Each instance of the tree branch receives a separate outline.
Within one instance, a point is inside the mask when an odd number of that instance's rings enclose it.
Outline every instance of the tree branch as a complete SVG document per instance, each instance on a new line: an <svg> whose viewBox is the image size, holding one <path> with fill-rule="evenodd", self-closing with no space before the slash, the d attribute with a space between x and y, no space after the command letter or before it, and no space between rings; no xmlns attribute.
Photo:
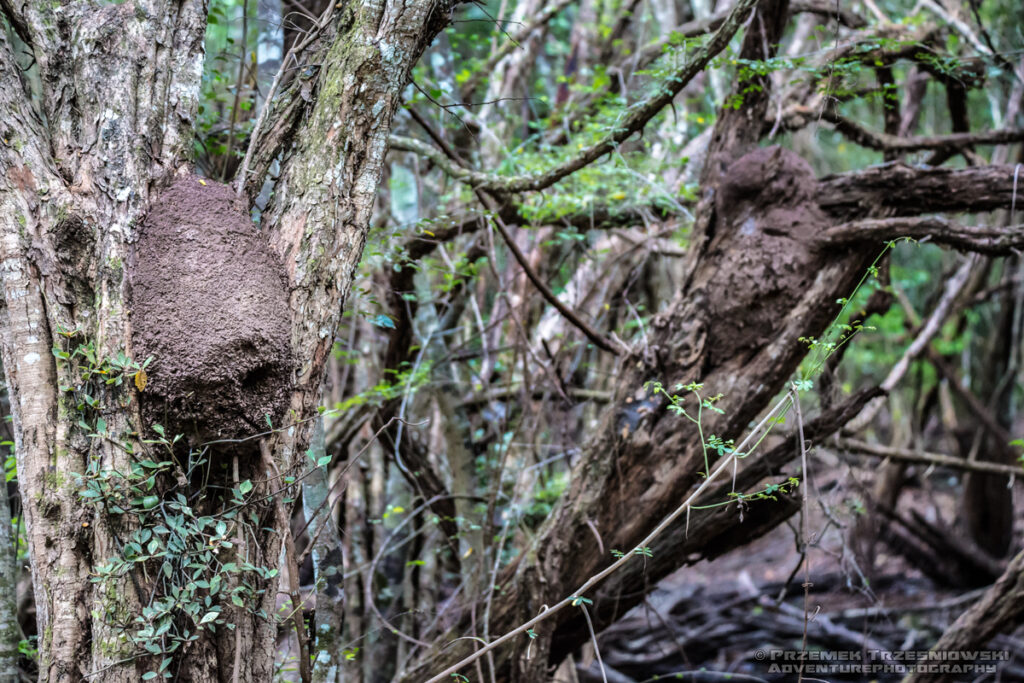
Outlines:
<svg viewBox="0 0 1024 683"><path fill-rule="evenodd" d="M822 243L830 247L879 241L883 242L907 236L920 241L926 241L968 252L976 252L993 256L1010 256L1024 248L1024 224L999 228L983 226L967 226L943 217L928 216L873 219L868 219L841 224L827 229L821 237Z"/></svg>
<svg viewBox="0 0 1024 683"><path fill-rule="evenodd" d="M516 243L500 215L500 208L492 195L479 187L473 189L480 201L493 217L495 226L515 258L537 290L547 302L597 346L603 350L616 354L622 352L613 343L598 332L561 301L533 269L528 260ZM457 155L419 114L413 109L409 109L410 113L414 119L435 141L444 151L445 159L450 160L453 168L461 161Z"/></svg>
<svg viewBox="0 0 1024 683"><path fill-rule="evenodd" d="M908 462L947 467L960 470L1011 476L1024 476L1024 466L1003 464L979 460L971 461L950 455L883 446L849 438L841 438L836 441L839 448L852 452L871 456Z"/></svg>
<svg viewBox="0 0 1024 683"><path fill-rule="evenodd" d="M697 19L684 23L672 31L672 37L660 39L641 47L636 56L636 70L645 68L663 54L670 41L680 38L693 38L707 33L718 28L728 15L728 11L719 11L703 19ZM840 9L836 3L811 0L798 0L789 4L789 15L805 13L814 14L838 20L840 24L849 28L865 28L868 22L854 12L846 9Z"/></svg>
<svg viewBox="0 0 1024 683"><path fill-rule="evenodd" d="M826 176L820 180L817 192L817 202L826 213L842 221L851 221L868 217L897 216L913 216L925 213L956 212L980 212L1011 207L1014 195L1014 165L991 165L952 170L944 168L918 168L897 162L848 173Z"/></svg>
<svg viewBox="0 0 1024 683"><path fill-rule="evenodd" d="M820 114L822 119L834 125L837 131L860 146L881 151L898 152L908 152L926 150L938 150L949 153L960 151L972 146L982 144L1006 144L1024 140L1024 129L1016 129L970 133L954 133L949 135L904 137L872 131L852 120L842 116L831 107Z"/></svg>
<svg viewBox="0 0 1024 683"><path fill-rule="evenodd" d="M452 163L446 163L442 154L421 142L397 136L391 136L392 147L421 154L432 161L452 177L471 185L476 189L499 193L537 191L548 187L613 151L623 142L642 129L658 113L719 53L725 48L744 22L748 13L760 0L740 0L721 26L704 46L694 51L652 96L635 104L629 108L620 125L604 138L580 151L576 156L541 173L521 176L506 177L458 168Z"/></svg>
<svg viewBox="0 0 1024 683"><path fill-rule="evenodd" d="M1011 631L1024 620L1024 551L1013 559L997 582L983 595L981 599L959 617L953 625L949 627L931 651L937 653L953 651L979 650L997 634ZM904 679L904 683L928 683L948 680L948 674L926 672L928 667L923 667Z"/></svg>

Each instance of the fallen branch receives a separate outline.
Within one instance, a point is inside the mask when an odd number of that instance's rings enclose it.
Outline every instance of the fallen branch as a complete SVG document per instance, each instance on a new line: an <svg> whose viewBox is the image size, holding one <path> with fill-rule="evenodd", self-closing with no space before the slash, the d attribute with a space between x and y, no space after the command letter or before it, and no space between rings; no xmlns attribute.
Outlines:
<svg viewBox="0 0 1024 683"><path fill-rule="evenodd" d="M1011 476L1024 476L1024 465L1010 465L977 460L971 461L950 455L883 446L849 438L837 438L836 445L840 448L852 453L922 464L953 468L964 471L970 471Z"/></svg>

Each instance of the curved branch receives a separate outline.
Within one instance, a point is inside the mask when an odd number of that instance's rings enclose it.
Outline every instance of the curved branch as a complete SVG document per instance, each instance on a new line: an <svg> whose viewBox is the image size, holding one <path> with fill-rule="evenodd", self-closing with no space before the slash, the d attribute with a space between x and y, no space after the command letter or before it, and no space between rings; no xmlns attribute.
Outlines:
<svg viewBox="0 0 1024 683"><path fill-rule="evenodd" d="M443 154L420 142L392 135L392 147L422 154L435 163L453 178L471 185L476 189L500 193L535 191L546 188L615 150L620 144L639 131L658 113L718 54L726 47L759 0L741 0L706 44L687 57L683 63L650 98L640 101L629 108L620 125L599 141L585 148L572 158L542 173L510 177L506 177L464 169L457 169L453 163L445 163Z"/></svg>
<svg viewBox="0 0 1024 683"><path fill-rule="evenodd" d="M881 151L896 152L909 152L925 150L940 150L946 152L955 152L978 144L1007 144L1024 140L1024 129L1017 129L990 131L975 133L954 133L949 135L904 137L871 131L858 123L841 115L830 108L821 113L821 118L833 124L838 132L860 146Z"/></svg>
<svg viewBox="0 0 1024 683"><path fill-rule="evenodd" d="M727 16L728 11L719 11L703 19L696 19L685 23L672 30L672 36L668 38L661 38L644 46L637 51L635 70L645 68L664 53L671 40L682 38L695 38L719 27ZM864 28L868 25L864 19L851 10L839 8L837 3L821 2L814 0L799 0L790 2L789 9L790 16L805 13L818 15L831 19L837 19L840 24L846 27L855 29Z"/></svg>

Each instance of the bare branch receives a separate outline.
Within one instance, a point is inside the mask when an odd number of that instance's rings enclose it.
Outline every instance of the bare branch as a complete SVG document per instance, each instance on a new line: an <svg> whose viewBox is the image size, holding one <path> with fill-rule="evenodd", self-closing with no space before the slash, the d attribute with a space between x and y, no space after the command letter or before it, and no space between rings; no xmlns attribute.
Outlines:
<svg viewBox="0 0 1024 683"><path fill-rule="evenodd" d="M900 152L909 152L925 150L939 150L948 153L958 151L978 144L1007 144L1024 140L1024 129L1017 129L981 132L977 133L957 133L940 136L924 136L904 137L871 131L856 122L841 115L830 108L821 113L821 118L833 124L838 132L860 146L881 151Z"/></svg>
<svg viewBox="0 0 1024 683"><path fill-rule="evenodd" d="M845 221L850 221L868 217L893 216L913 216L925 213L956 212L978 212L1011 208L1014 195L1014 165L991 165L961 169L931 168L919 168L897 162L848 173L827 176L818 183L817 200L822 209L835 218Z"/></svg>
<svg viewBox="0 0 1024 683"><path fill-rule="evenodd" d="M1019 476L1024 475L1024 466L1003 464L978 460L971 461L950 455L883 446L849 438L839 438L836 443L840 448L855 453L907 462L917 463L947 467L960 470L1012 476Z"/></svg>
<svg viewBox="0 0 1024 683"><path fill-rule="evenodd" d="M905 217L861 220L837 225L825 231L821 238L823 243L829 246L848 245L868 242L887 241L907 236L920 241L928 241L962 251L982 253L993 256L1010 256L1024 248L1024 224L999 228L983 226L967 226L942 217Z"/></svg>
<svg viewBox="0 0 1024 683"><path fill-rule="evenodd" d="M789 5L791 14L807 13L819 15L827 18L837 20L840 24L849 28L863 28L868 25L866 20L855 12L846 8L840 7L840 3L830 2L823 2L812 0L792 0Z"/></svg>
<svg viewBox="0 0 1024 683"><path fill-rule="evenodd" d="M267 146L267 142L261 137L262 129L274 104L274 98L284 75L294 60L297 64L297 57L316 40L321 31L329 25L336 3L331 2L313 26L303 41L293 45L283 59L267 93L265 105L261 108L250 135L250 141L237 176L237 191L240 195L246 187L246 176L258 147ZM286 100L275 118L274 130L267 138L270 144L265 156L274 157L283 143L284 135L274 135L274 131L290 130L297 113L303 108L294 106L300 102L299 98L295 97Z"/></svg>
<svg viewBox="0 0 1024 683"><path fill-rule="evenodd" d="M1002 575L981 599L959 617L953 625L949 627L931 651L938 653L981 649L997 634L1011 631L1024 620L1024 551L1011 561ZM929 667L923 665L905 679L905 683L917 683L936 682L947 679L949 675L929 672Z"/></svg>

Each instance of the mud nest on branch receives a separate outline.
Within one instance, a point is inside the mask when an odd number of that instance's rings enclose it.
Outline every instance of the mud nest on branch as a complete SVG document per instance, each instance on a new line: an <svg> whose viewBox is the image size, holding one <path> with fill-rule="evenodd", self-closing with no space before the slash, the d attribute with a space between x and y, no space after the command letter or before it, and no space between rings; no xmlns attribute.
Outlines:
<svg viewBox="0 0 1024 683"><path fill-rule="evenodd" d="M194 446L210 440L245 438L268 430L268 419L277 428L287 407L292 373L288 288L283 268L249 218L246 209L228 186L193 176L181 177L154 199L140 229L129 263L133 356L140 360L152 356L147 385L141 395L142 415L147 425L162 424L167 434L185 434Z"/></svg>

